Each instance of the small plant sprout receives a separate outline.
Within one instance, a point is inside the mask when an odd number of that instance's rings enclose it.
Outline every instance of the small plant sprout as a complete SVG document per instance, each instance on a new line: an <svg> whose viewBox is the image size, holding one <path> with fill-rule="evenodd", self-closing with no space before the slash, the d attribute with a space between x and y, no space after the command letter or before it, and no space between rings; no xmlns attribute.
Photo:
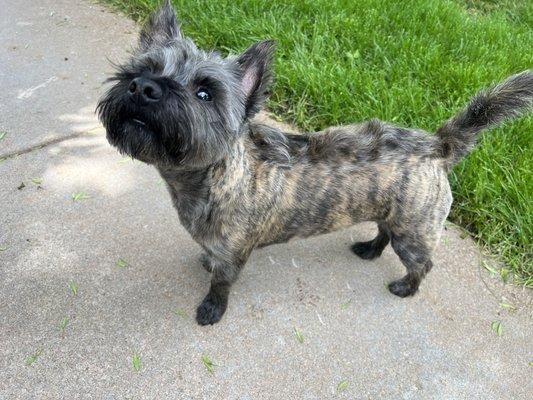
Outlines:
<svg viewBox="0 0 533 400"><path fill-rule="evenodd" d="M65 330L67 326L69 321L67 317L64 317L61 321L59 325L60 332L63 333Z"/></svg>
<svg viewBox="0 0 533 400"><path fill-rule="evenodd" d="M503 333L503 327L500 321L493 321L491 324L491 329L495 332L497 336L501 337Z"/></svg>
<svg viewBox="0 0 533 400"><path fill-rule="evenodd" d="M31 180L33 184L37 185L41 185L43 181L43 179L41 178L32 178Z"/></svg>
<svg viewBox="0 0 533 400"><path fill-rule="evenodd" d="M346 303L341 304L341 309L343 310L347 309L350 304L351 304L352 300L351 299L345 302Z"/></svg>
<svg viewBox="0 0 533 400"><path fill-rule="evenodd" d="M3 252L7 250L8 248L8 246L3 245L1 246L0 247L0 252Z"/></svg>
<svg viewBox="0 0 533 400"><path fill-rule="evenodd" d="M300 331L296 328L294 328L294 333L296 338L299 343L303 343L304 341L304 337Z"/></svg>
<svg viewBox="0 0 533 400"><path fill-rule="evenodd" d="M35 353L30 356L26 358L25 362L27 366L30 366L34 364L42 353L43 351L42 349L38 349Z"/></svg>
<svg viewBox="0 0 533 400"><path fill-rule="evenodd" d="M500 307L509 311L510 312L516 311L516 307L512 304L508 303L504 301L503 300L500 304Z"/></svg>
<svg viewBox="0 0 533 400"><path fill-rule="evenodd" d="M201 359L203 364L209 373L213 374L214 372L214 367L216 366L210 359L207 355L203 355Z"/></svg>
<svg viewBox="0 0 533 400"><path fill-rule="evenodd" d="M182 309L177 308L174 312L176 315L184 319L188 318L188 316L186 312Z"/></svg>
<svg viewBox="0 0 533 400"><path fill-rule="evenodd" d="M0 141L3 140L7 133L8 132L2 131L0 131Z"/></svg>
<svg viewBox="0 0 533 400"><path fill-rule="evenodd" d="M132 355L132 365L133 369L135 372L139 372L141 369L141 359L139 354L135 351L134 351Z"/></svg>
<svg viewBox="0 0 533 400"><path fill-rule="evenodd" d="M116 266L120 268L124 268L128 266L128 262L122 258L119 258L116 262Z"/></svg>
<svg viewBox="0 0 533 400"><path fill-rule="evenodd" d="M71 292L74 296L76 296L78 292L78 285L74 282L70 282L69 284L69 288Z"/></svg>
<svg viewBox="0 0 533 400"><path fill-rule="evenodd" d="M343 380L339 382L337 386L337 390L338 392L342 392L342 391L346 390L349 384L350 383L346 380Z"/></svg>
<svg viewBox="0 0 533 400"><path fill-rule="evenodd" d="M78 193L73 193L72 196L73 201L82 201L90 198L91 197L84 192L76 192Z"/></svg>

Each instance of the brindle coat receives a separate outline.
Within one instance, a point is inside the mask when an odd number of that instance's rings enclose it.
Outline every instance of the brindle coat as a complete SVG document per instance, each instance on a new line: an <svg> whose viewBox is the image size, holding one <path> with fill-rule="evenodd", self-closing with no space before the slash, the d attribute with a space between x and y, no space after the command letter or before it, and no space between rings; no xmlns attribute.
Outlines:
<svg viewBox="0 0 533 400"><path fill-rule="evenodd" d="M167 185L182 224L204 251L201 262L212 274L210 291L197 310L197 320L201 325L217 323L226 310L230 288L254 248L338 230L363 221L376 221L380 232L372 241L353 244L352 250L363 259L378 258L389 242L408 271L404 277L389 284L390 291L401 297L414 295L424 275L432 268L432 257L452 202L447 173L475 144L477 131L493 126L531 106L533 97L533 73L526 71L476 96L462 112L448 121L432 137L423 131L397 127L377 120L301 135L286 134L272 127L251 122L250 118L258 111L266 98L271 81L272 42L260 42L240 56L223 59L217 54L203 52L181 34L169 3L153 15L141 33L140 45L129 64L122 66L114 79L118 81L99 104L100 117L106 127L109 141L123 152L156 166Z"/></svg>

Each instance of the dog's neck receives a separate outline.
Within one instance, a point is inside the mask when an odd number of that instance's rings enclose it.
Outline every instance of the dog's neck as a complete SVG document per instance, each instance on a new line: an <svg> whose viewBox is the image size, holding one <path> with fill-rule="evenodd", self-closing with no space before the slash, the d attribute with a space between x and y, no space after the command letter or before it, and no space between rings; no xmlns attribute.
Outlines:
<svg viewBox="0 0 533 400"><path fill-rule="evenodd" d="M242 170L247 169L249 164L247 148L249 144L248 135L246 134L239 137L232 146L232 150L218 160L205 166L189 166L165 164L156 165L156 167L165 181L174 186L175 190L182 192L188 192L199 186L199 183L207 177L218 180L223 179L228 179L231 181L236 181Z"/></svg>
<svg viewBox="0 0 533 400"><path fill-rule="evenodd" d="M251 161L247 152L247 136L242 136L235 142L232 152L217 162L202 168L187 168L180 166L156 166L166 183L174 205L177 209L181 222L190 233L195 237L194 227L198 221L210 214L210 209L222 203L231 204L238 204L232 201L233 198L238 199L247 188L252 178L250 166Z"/></svg>

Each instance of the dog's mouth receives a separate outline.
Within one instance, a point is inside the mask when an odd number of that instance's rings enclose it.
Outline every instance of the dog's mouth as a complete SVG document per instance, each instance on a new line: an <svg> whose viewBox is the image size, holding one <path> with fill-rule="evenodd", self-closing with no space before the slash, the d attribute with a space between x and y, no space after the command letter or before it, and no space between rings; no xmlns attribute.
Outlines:
<svg viewBox="0 0 533 400"><path fill-rule="evenodd" d="M106 129L106 136L110 144L118 149L120 153L125 154L146 163L153 164L175 164L180 163L184 156L177 133L169 134L169 127L173 121L165 122L158 120L162 112L153 108L147 107L143 108L137 107L130 101L121 99L114 99L108 95L99 103L98 110L100 119Z"/></svg>
<svg viewBox="0 0 533 400"><path fill-rule="evenodd" d="M124 117L122 121L122 124L131 127L146 131L148 131L154 133L153 124L148 120L142 116L134 114L135 115L129 115Z"/></svg>
<svg viewBox="0 0 533 400"><path fill-rule="evenodd" d="M123 134L136 135L147 138L156 139L157 135L157 130L152 122L138 115L133 116L128 116L122 119L122 120L118 125L122 127Z"/></svg>
<svg viewBox="0 0 533 400"><path fill-rule="evenodd" d="M162 153L161 143L156 131L150 121L138 115L126 115L119 116L113 123L106 125L108 142L118 148L120 152L144 162L151 163L155 162Z"/></svg>
<svg viewBox="0 0 533 400"><path fill-rule="evenodd" d="M163 141L163 133L159 124L148 116L127 113L119 120L113 129L108 129L108 139L111 144L119 149L119 151L148 164L154 164L161 163L165 164L172 163L179 163L183 157L183 153L174 148L172 152L168 150Z"/></svg>

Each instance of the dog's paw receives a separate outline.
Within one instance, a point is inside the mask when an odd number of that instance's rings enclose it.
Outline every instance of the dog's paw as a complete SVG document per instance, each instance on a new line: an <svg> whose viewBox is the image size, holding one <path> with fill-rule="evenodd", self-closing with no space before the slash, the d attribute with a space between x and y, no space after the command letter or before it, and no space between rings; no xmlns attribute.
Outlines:
<svg viewBox="0 0 533 400"><path fill-rule="evenodd" d="M358 256L363 259L367 260L371 260L380 256L382 251L375 246L371 240L367 242L356 242L351 246L351 250Z"/></svg>
<svg viewBox="0 0 533 400"><path fill-rule="evenodd" d="M388 284L388 288L391 293L397 296L404 298L409 296L413 296L417 291L419 287L413 287L411 283L403 279L399 279Z"/></svg>
<svg viewBox="0 0 533 400"><path fill-rule="evenodd" d="M197 313L196 318L198 324L203 325L214 324L218 322L222 317L225 311L228 303L216 298L209 293L204 299L197 309Z"/></svg>
<svg viewBox="0 0 533 400"><path fill-rule="evenodd" d="M203 267L206 271L210 273L213 272L213 264L211 259L206 253L202 253L200 257L200 262Z"/></svg>

